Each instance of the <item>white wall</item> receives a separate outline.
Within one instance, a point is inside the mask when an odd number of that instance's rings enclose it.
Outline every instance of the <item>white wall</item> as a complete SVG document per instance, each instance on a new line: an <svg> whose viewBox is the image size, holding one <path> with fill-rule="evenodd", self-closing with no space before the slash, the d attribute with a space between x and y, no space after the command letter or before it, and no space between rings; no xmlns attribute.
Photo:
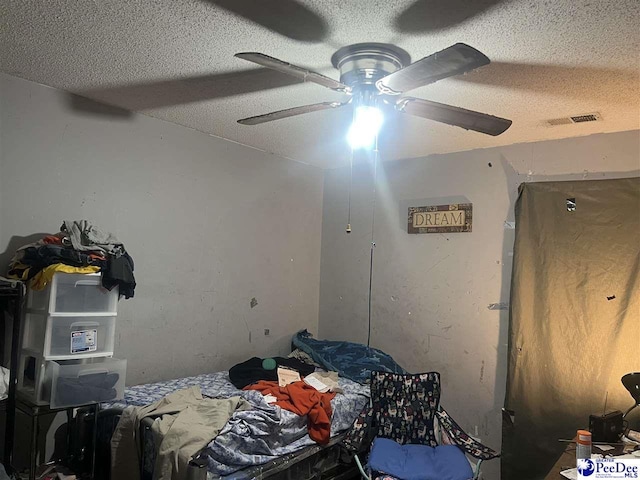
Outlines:
<svg viewBox="0 0 640 480"><path fill-rule="evenodd" d="M65 93L0 73L0 250L3 270L14 249L37 233L56 232L64 219L87 219L116 234L135 260L136 298L121 301L116 331L116 355L128 359L127 384L133 384L223 369L249 357L288 353L292 334L303 327L317 331L323 173L319 169L283 159L146 116L98 117L71 110ZM251 298L256 297L258 305L251 309Z"/></svg>
<svg viewBox="0 0 640 480"><path fill-rule="evenodd" d="M640 167L640 131L631 131L564 140L517 145L387 163L378 169L371 345L385 350L410 372L440 371L443 384L442 405L472 434L476 425L479 434L488 445L499 448L501 441L501 411L505 392L508 310L488 310L490 304L509 301L510 276L514 230L505 229L504 221L514 221L513 208L519 183L530 181L638 176ZM372 170L369 164L354 168L352 207L352 234L346 235L349 169L338 169L325 172L320 305L320 337L366 343L371 227ZM464 201L473 203L473 233L407 235L407 210L409 206L437 205ZM499 462L491 462L485 466L489 478L498 478Z"/></svg>

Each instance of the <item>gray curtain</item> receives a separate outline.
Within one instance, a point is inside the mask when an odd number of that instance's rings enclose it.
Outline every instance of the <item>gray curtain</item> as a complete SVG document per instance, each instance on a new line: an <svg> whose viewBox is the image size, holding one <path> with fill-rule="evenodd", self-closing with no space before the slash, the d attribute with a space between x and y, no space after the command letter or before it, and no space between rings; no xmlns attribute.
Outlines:
<svg viewBox="0 0 640 480"><path fill-rule="evenodd" d="M602 414L608 392L607 410L625 410L633 404L632 398L619 380L625 373L640 370L640 178L610 180L554 182L522 184L516 204L516 232L511 293L507 390L503 420L502 480L542 479L567 447L557 439L572 439L579 428L588 428L589 414Z"/></svg>

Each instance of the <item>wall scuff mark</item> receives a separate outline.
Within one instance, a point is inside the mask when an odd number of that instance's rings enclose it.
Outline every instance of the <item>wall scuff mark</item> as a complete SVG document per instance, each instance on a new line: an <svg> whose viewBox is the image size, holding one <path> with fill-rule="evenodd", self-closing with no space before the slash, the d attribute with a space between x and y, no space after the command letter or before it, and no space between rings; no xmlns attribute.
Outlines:
<svg viewBox="0 0 640 480"><path fill-rule="evenodd" d="M425 273L428 273L430 271L445 260L451 256L449 255L447 255L441 259L434 264L425 271Z"/></svg>
<svg viewBox="0 0 640 480"><path fill-rule="evenodd" d="M489 304L487 308L490 310L508 310L509 308L509 303L507 302L502 302L500 303L495 303Z"/></svg>

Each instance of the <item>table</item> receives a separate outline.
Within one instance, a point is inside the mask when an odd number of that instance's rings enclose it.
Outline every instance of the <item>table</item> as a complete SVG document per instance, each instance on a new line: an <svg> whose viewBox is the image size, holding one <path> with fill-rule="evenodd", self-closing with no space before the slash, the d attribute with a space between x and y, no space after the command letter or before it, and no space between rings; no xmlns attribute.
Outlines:
<svg viewBox="0 0 640 480"><path fill-rule="evenodd" d="M568 444L562 455L550 471L544 478L544 480L567 480L559 472L576 467L576 444L573 442ZM615 456L623 454L633 450L635 445L609 444L615 448L605 452L600 450L597 445L592 445L592 454L601 454L609 456Z"/></svg>
<svg viewBox="0 0 640 480"><path fill-rule="evenodd" d="M97 422L100 409L100 404L96 403L79 406L59 408L52 409L47 405L37 405L19 395L17 395L15 405L16 409L30 417L31 421L31 434L29 458L29 480L35 480L36 476L38 447L39 421L39 417L45 415L53 414L66 411L67 415L67 457L70 444L71 428L72 420L75 409L85 407L93 407L94 413L92 433L92 447L90 452L91 458L91 479L93 479L95 474L95 456L97 437ZM62 463L71 460L70 458L63 459Z"/></svg>

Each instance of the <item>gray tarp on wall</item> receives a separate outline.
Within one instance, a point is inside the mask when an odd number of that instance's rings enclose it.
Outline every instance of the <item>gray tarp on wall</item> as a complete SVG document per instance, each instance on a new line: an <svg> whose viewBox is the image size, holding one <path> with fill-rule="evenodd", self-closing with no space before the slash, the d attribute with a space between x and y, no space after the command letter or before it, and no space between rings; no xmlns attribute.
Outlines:
<svg viewBox="0 0 640 480"><path fill-rule="evenodd" d="M505 413L503 420L502 480L522 480L543 478L560 456L565 447L558 439L572 439L579 428L588 428L588 415L602 412L608 391L607 410L626 410L634 402L620 380L625 373L640 370L640 178L610 180L554 182L522 184L516 206L516 233L512 282L507 389L505 409L514 413L513 418ZM575 201L575 210L566 202Z"/></svg>

